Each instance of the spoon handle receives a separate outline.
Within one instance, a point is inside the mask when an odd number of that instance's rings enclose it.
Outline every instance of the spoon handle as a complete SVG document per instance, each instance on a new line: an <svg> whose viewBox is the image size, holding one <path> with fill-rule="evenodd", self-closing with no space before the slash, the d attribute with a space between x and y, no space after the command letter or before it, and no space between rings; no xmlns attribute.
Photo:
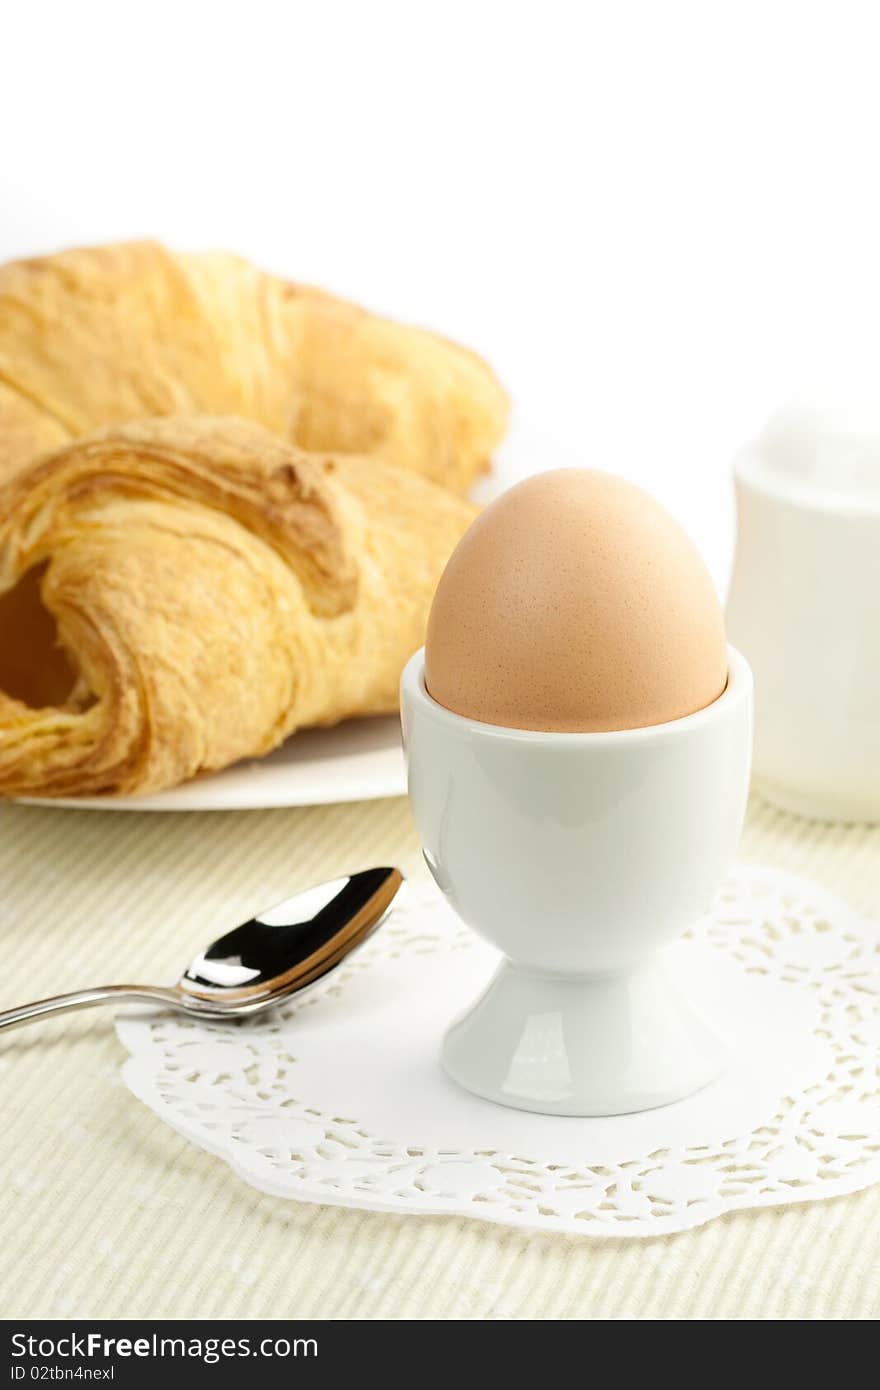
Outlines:
<svg viewBox="0 0 880 1390"><path fill-rule="evenodd" d="M0 1030L12 1027L53 1015L115 1002L136 1001L181 1007L180 997L173 989L164 989L147 986L111 985L67 993L41 1000L0 1013Z"/></svg>

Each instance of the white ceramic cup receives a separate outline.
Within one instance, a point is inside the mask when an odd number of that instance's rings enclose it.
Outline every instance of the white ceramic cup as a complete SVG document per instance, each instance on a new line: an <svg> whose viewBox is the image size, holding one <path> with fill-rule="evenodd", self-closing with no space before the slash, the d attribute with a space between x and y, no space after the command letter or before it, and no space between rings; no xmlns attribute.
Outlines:
<svg viewBox="0 0 880 1390"><path fill-rule="evenodd" d="M863 422L855 415L800 407L782 412L735 464L738 521L736 551L727 612L728 632L754 668L755 688L755 784L767 798L784 809L813 818L835 821L880 821L880 422Z"/></svg>
<svg viewBox="0 0 880 1390"><path fill-rule="evenodd" d="M712 705L683 719L647 728L604 733L544 733L490 726L459 716L436 703L425 688L423 651L412 658L402 676L402 713L409 793L427 864L458 916L505 954L488 989L445 1036L443 1063L453 1078L474 1093L525 1110L582 1116L621 1113L662 1105L699 1089L721 1071L722 1051L709 1026L678 990L662 950L699 917L720 885L739 841L749 781L751 729L751 675L746 661L731 648L728 687Z"/></svg>

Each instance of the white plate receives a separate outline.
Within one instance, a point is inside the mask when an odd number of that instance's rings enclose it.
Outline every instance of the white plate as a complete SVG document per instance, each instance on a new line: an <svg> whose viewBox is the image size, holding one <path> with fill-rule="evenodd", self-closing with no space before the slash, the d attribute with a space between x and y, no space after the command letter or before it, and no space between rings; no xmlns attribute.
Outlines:
<svg viewBox="0 0 880 1390"><path fill-rule="evenodd" d="M265 758L246 761L163 792L144 796L112 796L69 798L25 798L31 804L108 810L155 811L235 810L298 806L391 797L405 794L406 781L397 716L348 721L333 728L301 731ZM519 428L507 440L490 475L480 483L474 496L483 503L530 471L529 460L566 462L559 449L548 449L544 440L539 448Z"/></svg>
<svg viewBox="0 0 880 1390"><path fill-rule="evenodd" d="M217 773L204 776L164 792L142 796L63 798L25 798L31 804L107 810L154 811L191 811L252 809L298 806L398 796L405 792L406 783L398 717L387 717L348 721L329 729L306 730L293 736L265 758L246 760Z"/></svg>

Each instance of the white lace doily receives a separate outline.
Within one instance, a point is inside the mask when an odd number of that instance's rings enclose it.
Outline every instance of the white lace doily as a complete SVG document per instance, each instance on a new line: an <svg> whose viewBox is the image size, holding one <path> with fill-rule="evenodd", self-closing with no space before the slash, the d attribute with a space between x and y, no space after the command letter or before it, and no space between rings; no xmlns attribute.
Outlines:
<svg viewBox="0 0 880 1390"><path fill-rule="evenodd" d="M409 884L407 898L367 946L325 981L270 1015L237 1024L196 1023L180 1016L139 1013L118 1018L118 1034L131 1055L123 1073L133 1093L191 1141L219 1156L247 1183L281 1197L393 1212L452 1213L523 1227L606 1236L648 1236L696 1226L728 1210L824 1198L861 1189L880 1177L880 1079L878 1075L880 930L809 882L765 868L740 867L705 920L677 948L680 968L699 982L699 1006L729 1041L731 1062L723 1078L689 1100L641 1114L587 1120L531 1115L470 1097L445 1077L437 1061L440 1038L453 1015L473 998L495 966L496 955L457 922L431 885Z"/></svg>

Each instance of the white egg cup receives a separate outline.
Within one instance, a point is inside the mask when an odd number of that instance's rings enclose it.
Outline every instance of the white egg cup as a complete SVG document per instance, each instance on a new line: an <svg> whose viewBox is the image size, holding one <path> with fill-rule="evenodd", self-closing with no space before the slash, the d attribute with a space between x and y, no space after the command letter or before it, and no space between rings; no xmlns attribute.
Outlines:
<svg viewBox="0 0 880 1390"><path fill-rule="evenodd" d="M687 1096L714 1079L723 1068L723 1046L678 987L664 951L709 905L735 853L742 826L750 773L752 680L745 658L730 648L728 687L713 704L687 718L646 728L604 733L543 733L487 725L455 714L433 700L425 688L423 650L412 657L402 676L402 716L410 799L429 869L459 917L505 954L489 987L445 1035L442 1057L447 1072L467 1090L508 1106L544 1113L583 1116L618 1114L655 1107Z"/></svg>

